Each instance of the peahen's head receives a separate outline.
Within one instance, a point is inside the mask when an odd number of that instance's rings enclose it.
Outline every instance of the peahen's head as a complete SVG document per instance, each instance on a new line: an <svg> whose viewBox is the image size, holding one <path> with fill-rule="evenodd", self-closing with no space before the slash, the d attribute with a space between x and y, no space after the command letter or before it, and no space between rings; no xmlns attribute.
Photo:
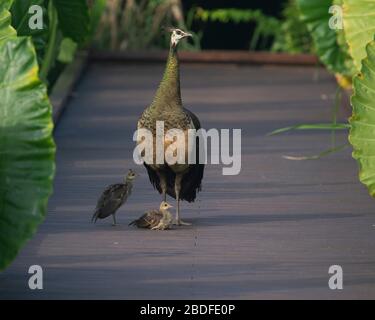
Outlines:
<svg viewBox="0 0 375 320"><path fill-rule="evenodd" d="M192 37L192 34L187 32L184 32L183 30L176 28L170 28L169 30L171 33L171 45L174 47L176 47L180 40L188 37Z"/></svg>

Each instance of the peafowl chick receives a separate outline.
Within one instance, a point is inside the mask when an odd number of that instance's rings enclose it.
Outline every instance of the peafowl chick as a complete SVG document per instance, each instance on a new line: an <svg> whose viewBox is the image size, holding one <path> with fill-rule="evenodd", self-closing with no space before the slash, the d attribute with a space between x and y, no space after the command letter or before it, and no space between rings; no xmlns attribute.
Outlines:
<svg viewBox="0 0 375 320"><path fill-rule="evenodd" d="M98 200L95 212L92 217L92 222L96 222L97 219L102 219L106 218L111 215L113 219L113 226L116 226L116 212L126 201L131 194L134 180L137 176L139 175L130 169L127 175L124 180L124 183L113 184L108 186L104 191Z"/></svg>
<svg viewBox="0 0 375 320"><path fill-rule="evenodd" d="M173 223L173 218L171 214L168 210L173 207L168 203L164 201L160 205L159 210L154 210L147 212L137 220L132 221L129 225L135 225L139 228L147 228L153 230L162 230L169 229Z"/></svg>

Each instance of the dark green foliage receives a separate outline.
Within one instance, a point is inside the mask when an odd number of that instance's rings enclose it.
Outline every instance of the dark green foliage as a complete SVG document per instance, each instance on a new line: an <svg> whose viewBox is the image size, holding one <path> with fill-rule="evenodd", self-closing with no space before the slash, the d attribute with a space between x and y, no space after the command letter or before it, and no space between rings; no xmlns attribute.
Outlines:
<svg viewBox="0 0 375 320"><path fill-rule="evenodd" d="M301 20L300 16L300 12L296 2L296 0L290 0L287 4L282 13L282 19L279 32L276 34L274 42L272 47L272 51L280 52L297 53L313 53L313 45L311 36L309 32L305 23Z"/></svg>
<svg viewBox="0 0 375 320"><path fill-rule="evenodd" d="M15 0L11 6L12 22L12 26L16 29L19 36L31 36L36 49L41 78L48 86L49 92L64 68L64 64L68 64L73 60L78 44L81 46L85 44L90 32L93 33L100 15L100 11L94 9L90 11L88 6L86 0ZM43 18L44 28L40 30L33 30L29 28L28 23L31 15L28 11L31 5L38 5L42 7L44 11ZM96 21L91 22L91 11L93 15L92 19Z"/></svg>
<svg viewBox="0 0 375 320"><path fill-rule="evenodd" d="M250 40L249 47L251 50L260 49L264 49L268 39L273 39L280 28L281 22L277 18L264 15L261 10L239 9L234 8L224 9L206 10L199 8L196 13L196 18L205 21L215 21L223 23L233 22L236 23L255 23L256 26L253 34Z"/></svg>
<svg viewBox="0 0 375 320"><path fill-rule="evenodd" d="M58 17L59 27L62 32L64 37L70 38L78 43L84 43L88 35L89 29L90 18L89 13L89 9L86 0L53 0L53 3L57 11Z"/></svg>
<svg viewBox="0 0 375 320"><path fill-rule="evenodd" d="M255 29L251 36L249 44L249 50L256 50L254 49L278 51L293 53L308 53L312 51L311 37L304 23L300 20L298 8L295 0L290 0L287 5L282 14L282 19L277 18L263 14L261 10L240 9L232 8L226 9L206 10L199 8L196 13L196 18L205 21L217 21L222 23L226 23L230 22L239 23L255 24ZM272 43L271 47L268 45Z"/></svg>

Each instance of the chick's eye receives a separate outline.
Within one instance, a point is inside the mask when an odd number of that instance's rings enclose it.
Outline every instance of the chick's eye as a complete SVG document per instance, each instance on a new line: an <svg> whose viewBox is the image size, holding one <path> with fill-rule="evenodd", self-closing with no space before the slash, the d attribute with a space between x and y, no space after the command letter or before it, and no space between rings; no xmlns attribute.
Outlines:
<svg viewBox="0 0 375 320"><path fill-rule="evenodd" d="M181 31L177 30L176 33L177 35L181 35Z"/></svg>

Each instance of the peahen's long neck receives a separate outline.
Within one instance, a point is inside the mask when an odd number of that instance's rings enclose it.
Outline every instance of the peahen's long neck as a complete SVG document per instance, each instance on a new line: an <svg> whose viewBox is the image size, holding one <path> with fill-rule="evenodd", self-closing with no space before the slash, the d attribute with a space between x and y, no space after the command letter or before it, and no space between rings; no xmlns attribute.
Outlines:
<svg viewBox="0 0 375 320"><path fill-rule="evenodd" d="M164 74L161 82L151 105L152 108L158 112L166 109L177 108L182 108L182 104L180 88L179 59L178 59L176 46L171 45Z"/></svg>

